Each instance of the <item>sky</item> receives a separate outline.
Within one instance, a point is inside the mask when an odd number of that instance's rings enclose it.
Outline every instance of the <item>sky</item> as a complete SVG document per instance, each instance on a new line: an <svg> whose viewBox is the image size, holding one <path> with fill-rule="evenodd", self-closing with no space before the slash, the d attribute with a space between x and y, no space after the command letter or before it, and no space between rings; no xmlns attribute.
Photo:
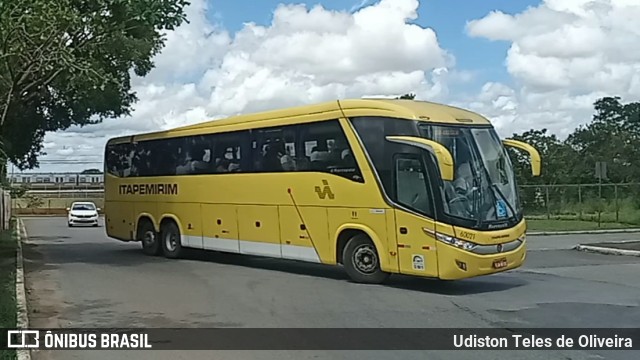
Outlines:
<svg viewBox="0 0 640 360"><path fill-rule="evenodd" d="M546 129L562 138L592 118L594 101L603 96L620 96L624 102L640 99L640 1L636 0L337 0L262 0L249 3L217 0L192 0L187 12L189 22L167 35L166 47L154 60L156 68L144 78L134 78L132 85L139 99L130 116L47 134L44 145L47 155L40 157L41 167L32 171L78 171L88 168L101 168L104 143L112 137L170 128L239 114L337 99L399 95L409 92L417 93L417 99L446 103L475 111L490 119L501 136L506 137L531 129Z"/></svg>

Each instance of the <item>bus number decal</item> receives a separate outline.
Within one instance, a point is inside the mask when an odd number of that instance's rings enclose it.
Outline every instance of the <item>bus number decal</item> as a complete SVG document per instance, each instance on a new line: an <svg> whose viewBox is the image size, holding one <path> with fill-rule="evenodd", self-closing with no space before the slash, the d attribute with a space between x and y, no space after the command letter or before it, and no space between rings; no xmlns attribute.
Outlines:
<svg viewBox="0 0 640 360"><path fill-rule="evenodd" d="M119 186L119 194L122 195L178 195L178 184L126 184Z"/></svg>
<svg viewBox="0 0 640 360"><path fill-rule="evenodd" d="M475 234L470 232L464 231L460 231L459 236L461 237L459 238L464 238L470 240L474 240L475 236Z"/></svg>

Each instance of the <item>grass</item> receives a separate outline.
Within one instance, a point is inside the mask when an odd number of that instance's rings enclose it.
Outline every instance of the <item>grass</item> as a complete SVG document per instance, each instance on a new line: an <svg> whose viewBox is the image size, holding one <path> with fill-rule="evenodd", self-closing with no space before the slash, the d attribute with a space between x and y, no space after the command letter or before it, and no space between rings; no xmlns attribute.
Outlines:
<svg viewBox="0 0 640 360"><path fill-rule="evenodd" d="M41 198L42 202L41 208L64 209L70 206L73 202L78 201L92 201L99 207L104 207L104 198L66 198L50 197L48 198ZM28 208L28 202L24 199L16 199L14 206L20 208Z"/></svg>
<svg viewBox="0 0 640 360"><path fill-rule="evenodd" d="M634 228L639 226L633 226L633 225L611 222L602 222L599 227L597 221L564 220L560 219L527 219L527 227L529 231L583 231L594 230L617 229Z"/></svg>
<svg viewBox="0 0 640 360"><path fill-rule="evenodd" d="M17 246L16 239L12 231L2 231L0 234L0 328L16 328L16 305L15 282L16 256L16 252ZM0 350L0 360L15 360L15 351L11 350Z"/></svg>
<svg viewBox="0 0 640 360"><path fill-rule="evenodd" d="M638 199L630 196L615 201L607 200L599 201L592 199L586 199L580 203L570 202L552 202L548 209L524 209L527 215L529 231L578 231L631 228L640 228L640 211Z"/></svg>
<svg viewBox="0 0 640 360"><path fill-rule="evenodd" d="M548 207L542 205L525 207L525 212L528 218L539 220L547 220L547 216L550 216L552 220L574 220L587 223L595 223L597 228L598 217L604 223L616 223L614 224L605 226L626 227L640 227L640 198L634 195L624 197L617 200L605 199L601 201L591 198L578 202L551 200ZM584 226L591 226L588 224L584 224Z"/></svg>

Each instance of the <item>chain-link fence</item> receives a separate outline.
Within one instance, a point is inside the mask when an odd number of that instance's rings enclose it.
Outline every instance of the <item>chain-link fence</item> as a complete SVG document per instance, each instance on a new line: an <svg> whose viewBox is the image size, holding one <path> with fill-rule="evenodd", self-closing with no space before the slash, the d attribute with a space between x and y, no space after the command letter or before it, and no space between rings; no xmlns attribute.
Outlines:
<svg viewBox="0 0 640 360"><path fill-rule="evenodd" d="M625 183L621 184L566 184L544 185L520 185L520 194L526 217L530 219L569 220L576 220L607 223L614 223L640 226L640 183ZM24 196L12 200L15 211L22 214L50 213L48 214L64 213L73 201L94 201L98 207L104 208L104 189L56 189L54 190L31 190L26 192Z"/></svg>
<svg viewBox="0 0 640 360"><path fill-rule="evenodd" d="M520 186L521 199L526 216L533 219L576 220L634 225L640 225L640 183L634 183L608 184L566 184L544 185L524 185Z"/></svg>

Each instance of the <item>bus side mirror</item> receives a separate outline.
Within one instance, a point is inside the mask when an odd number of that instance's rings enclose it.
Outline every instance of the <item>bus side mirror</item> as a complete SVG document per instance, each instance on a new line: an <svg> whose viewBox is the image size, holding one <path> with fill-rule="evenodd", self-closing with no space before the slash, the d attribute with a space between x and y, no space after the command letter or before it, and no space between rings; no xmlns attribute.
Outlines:
<svg viewBox="0 0 640 360"><path fill-rule="evenodd" d="M454 162L451 154L446 147L439 143L438 142L422 138L409 136L387 136L386 138L388 141L405 144L421 148L430 152L436 157L441 176L442 179L446 181L452 181L454 173Z"/></svg>
<svg viewBox="0 0 640 360"><path fill-rule="evenodd" d="M522 150L526 151L529 155L531 159L531 168L533 176L540 176L541 170L541 158L538 151L532 146L523 142L509 139L506 139L502 141L504 145L516 148Z"/></svg>

